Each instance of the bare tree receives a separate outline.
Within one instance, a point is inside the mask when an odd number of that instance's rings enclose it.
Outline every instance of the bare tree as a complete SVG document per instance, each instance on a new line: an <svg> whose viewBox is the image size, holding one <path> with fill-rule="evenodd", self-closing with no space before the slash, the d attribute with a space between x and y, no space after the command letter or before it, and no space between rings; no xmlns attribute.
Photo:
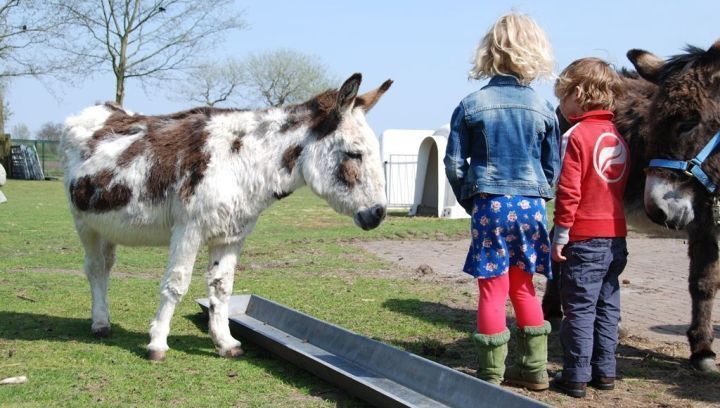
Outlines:
<svg viewBox="0 0 720 408"><path fill-rule="evenodd" d="M14 125L11 130L11 137L14 139L31 139L31 133L29 129L26 124L20 123L15 125Z"/></svg>
<svg viewBox="0 0 720 408"><path fill-rule="evenodd" d="M244 75L242 65L234 59L228 59L222 62L210 62L202 64L190 70L184 79L175 89L176 99L192 102L208 106L214 106L217 104L236 100L241 91L244 80Z"/></svg>
<svg viewBox="0 0 720 408"><path fill-rule="evenodd" d="M56 74L65 70L76 63L71 56L53 51L66 42L65 31L67 19L60 10L42 0L0 0L0 107L3 111L0 115L0 134L4 134L4 123L8 116L7 104L4 97L8 82L11 78L26 76L39 76L47 74Z"/></svg>
<svg viewBox="0 0 720 408"><path fill-rule="evenodd" d="M249 99L267 106L275 107L304 101L318 93L324 91L337 85L338 80L329 75L325 66L317 57L289 49L280 49L249 56L245 64L246 85Z"/></svg>
<svg viewBox="0 0 720 408"><path fill-rule="evenodd" d="M70 22L77 31L76 40L70 44L65 49L85 58L88 69L101 70L111 68L116 80L115 91L115 100L119 105L124 102L126 80L131 78L164 80L172 76L175 71L191 68L200 56L218 42L219 37L232 30L245 27L241 11L233 10L235 0L48 0L71 16Z"/></svg>
<svg viewBox="0 0 720 408"><path fill-rule="evenodd" d="M0 79L0 138L1 140L5 133L5 124L12 116L12 112L9 106L8 102L4 97L7 87L7 80Z"/></svg>
<svg viewBox="0 0 720 408"><path fill-rule="evenodd" d="M57 47L65 41L65 31L67 19L53 6L41 0L0 0L0 78L6 79L12 77L32 75L36 76L55 72L68 66L71 62L67 56L47 51L52 47Z"/></svg>
<svg viewBox="0 0 720 408"><path fill-rule="evenodd" d="M36 133L36 137L38 140L53 141L59 141L63 131L63 126L61 123L51 122L45 122L41 127Z"/></svg>

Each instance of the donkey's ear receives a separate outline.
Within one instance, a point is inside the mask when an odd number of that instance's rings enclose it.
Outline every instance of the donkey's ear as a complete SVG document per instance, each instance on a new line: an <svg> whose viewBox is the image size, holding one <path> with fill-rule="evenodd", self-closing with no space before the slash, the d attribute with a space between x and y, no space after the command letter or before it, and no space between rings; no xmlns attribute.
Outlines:
<svg viewBox="0 0 720 408"><path fill-rule="evenodd" d="M714 55L720 56L720 39L717 39L714 44L709 48L707 52Z"/></svg>
<svg viewBox="0 0 720 408"><path fill-rule="evenodd" d="M662 68L665 63L665 61L651 53L643 50L633 49L627 52L627 58L631 61L640 76L648 81L656 83Z"/></svg>
<svg viewBox="0 0 720 408"><path fill-rule="evenodd" d="M336 108L340 113L344 113L352 107L357 94L363 76L359 73L355 73L343 83L338 93Z"/></svg>
<svg viewBox="0 0 720 408"><path fill-rule="evenodd" d="M714 85L716 90L720 90L720 38L707 50L707 54L711 56L712 60L712 66L714 69L710 81Z"/></svg>
<svg viewBox="0 0 720 408"><path fill-rule="evenodd" d="M368 92L357 97L355 101L354 107L358 107L363 109L367 113L377 102L384 93L389 89L393 82L392 80L388 79L378 88L374 90Z"/></svg>

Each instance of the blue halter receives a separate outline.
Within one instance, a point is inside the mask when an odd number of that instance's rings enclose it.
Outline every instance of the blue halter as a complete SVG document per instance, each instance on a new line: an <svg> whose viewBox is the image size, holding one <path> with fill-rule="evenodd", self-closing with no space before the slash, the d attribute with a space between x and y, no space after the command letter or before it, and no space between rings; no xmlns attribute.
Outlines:
<svg viewBox="0 0 720 408"><path fill-rule="evenodd" d="M701 166L707 158L720 144L720 132L719 130L698 154L692 159L687 161L662 159L652 159L647 167L652 168L665 168L683 171L687 175L696 178L711 194L717 189L718 185L710 179L710 177L702 170Z"/></svg>

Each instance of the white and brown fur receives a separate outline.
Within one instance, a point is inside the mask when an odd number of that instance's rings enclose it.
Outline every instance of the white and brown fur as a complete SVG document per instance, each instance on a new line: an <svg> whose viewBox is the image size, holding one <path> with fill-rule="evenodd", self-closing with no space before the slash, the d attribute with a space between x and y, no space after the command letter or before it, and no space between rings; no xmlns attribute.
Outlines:
<svg viewBox="0 0 720 408"><path fill-rule="evenodd" d="M253 229L261 212L273 203L305 185L328 202L331 207L340 213L352 216L356 224L365 230L377 227L385 216L386 201L383 174L377 138L366 122L365 114L391 85L389 79L379 89L357 96L361 75L355 73L336 91L328 91L302 104L258 111L208 108L199 108L164 116L146 116L132 113L114 104L93 106L66 120L66 130L62 145L65 156L65 186L78 234L85 250L84 268L92 289L92 331L99 336L109 336L111 327L107 299L109 274L115 260L115 245L142 246L169 245L169 261L160 286L161 302L150 328L149 359L162 361L168 349L167 338L174 309L187 291L198 250L207 244L210 258L206 276L209 304L209 332L221 356L241 356L240 342L231 336L228 323L228 300L232 292L235 266L245 239Z"/></svg>

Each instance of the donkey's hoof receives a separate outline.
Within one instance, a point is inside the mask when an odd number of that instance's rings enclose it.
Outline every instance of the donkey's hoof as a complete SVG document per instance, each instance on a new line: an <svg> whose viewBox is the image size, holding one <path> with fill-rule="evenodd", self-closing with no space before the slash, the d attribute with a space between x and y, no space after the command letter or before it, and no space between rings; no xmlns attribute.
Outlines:
<svg viewBox="0 0 720 408"><path fill-rule="evenodd" d="M96 338L105 338L110 337L111 333L111 328L108 326L104 327L103 327L96 329L93 330L93 333Z"/></svg>
<svg viewBox="0 0 720 408"><path fill-rule="evenodd" d="M223 355L223 357L230 358L238 358L244 355L244 350L240 347L234 347L232 348L227 350Z"/></svg>
<svg viewBox="0 0 720 408"><path fill-rule="evenodd" d="M628 329L624 326L620 324L619 326L618 324L618 338L620 339L624 339L628 337L629 335Z"/></svg>
<svg viewBox="0 0 720 408"><path fill-rule="evenodd" d="M148 360L153 361L159 362L164 360L166 356L166 352L161 350L148 350Z"/></svg>
<svg viewBox="0 0 720 408"><path fill-rule="evenodd" d="M692 368L704 372L719 372L716 364L715 359L706 357L707 358L691 359L691 364Z"/></svg>

